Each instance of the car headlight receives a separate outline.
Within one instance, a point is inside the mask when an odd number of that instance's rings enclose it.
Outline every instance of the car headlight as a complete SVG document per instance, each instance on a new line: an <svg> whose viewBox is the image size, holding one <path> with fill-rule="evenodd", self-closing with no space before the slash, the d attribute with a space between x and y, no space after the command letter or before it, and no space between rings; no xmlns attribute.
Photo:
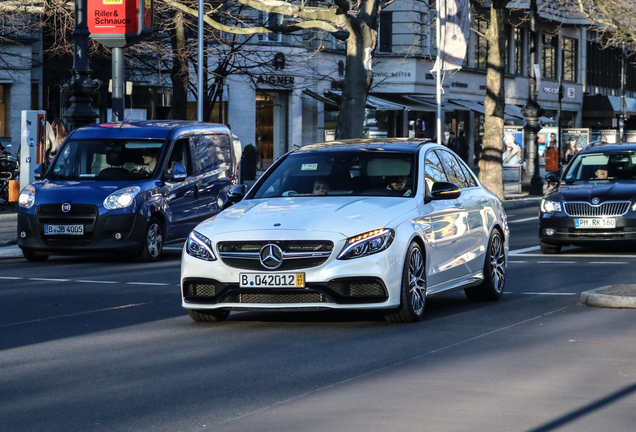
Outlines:
<svg viewBox="0 0 636 432"><path fill-rule="evenodd" d="M546 213L561 212L562 210L562 206L560 202L551 200L543 199L541 203L541 212Z"/></svg>
<svg viewBox="0 0 636 432"><path fill-rule="evenodd" d="M111 194L104 200L103 205L105 209L112 210L124 208L130 206L133 202L135 197L142 189L138 186L131 186L116 191Z"/></svg>
<svg viewBox="0 0 636 432"><path fill-rule="evenodd" d="M213 248L211 240L196 231L192 231L189 236L187 241L186 250L189 255L194 257L200 259L208 261L215 261L216 257L213 251Z"/></svg>
<svg viewBox="0 0 636 432"><path fill-rule="evenodd" d="M379 229L371 231L347 239L346 244L341 253L339 254L338 259L352 259L366 256L380 252L388 248L391 244L395 235L393 229Z"/></svg>
<svg viewBox="0 0 636 432"><path fill-rule="evenodd" d="M26 186L21 192L19 196L19 206L25 208L29 209L34 205L35 201L35 188L32 186Z"/></svg>

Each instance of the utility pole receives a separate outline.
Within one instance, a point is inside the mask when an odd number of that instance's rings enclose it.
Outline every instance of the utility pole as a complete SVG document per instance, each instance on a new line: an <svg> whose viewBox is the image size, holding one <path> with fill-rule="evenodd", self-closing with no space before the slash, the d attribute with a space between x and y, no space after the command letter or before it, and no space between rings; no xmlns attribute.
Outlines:
<svg viewBox="0 0 636 432"><path fill-rule="evenodd" d="M99 87L99 81L91 79L91 70L89 66L89 33L87 23L87 0L75 0L75 27L73 32L74 44L73 66L71 70L72 77L69 84L71 96L70 100L71 105L68 111L64 116L68 121L70 131L82 126L94 123L99 116L92 106L92 96Z"/></svg>
<svg viewBox="0 0 636 432"><path fill-rule="evenodd" d="M626 55L625 44L626 43L622 42L621 69L621 106L619 122L619 142L625 142L625 132L624 132L626 116L626 97L625 93L626 73Z"/></svg>
<svg viewBox="0 0 636 432"><path fill-rule="evenodd" d="M538 63L539 36L537 30L538 13L537 0L531 0L530 29L530 72L528 101L526 106L522 111L527 123L524 125L525 147L525 169L522 181L522 190L532 195L543 195L543 181L540 175L538 152L537 137L538 133L541 129L541 122L539 119L545 112L538 103L537 98L537 78L535 72L535 67Z"/></svg>

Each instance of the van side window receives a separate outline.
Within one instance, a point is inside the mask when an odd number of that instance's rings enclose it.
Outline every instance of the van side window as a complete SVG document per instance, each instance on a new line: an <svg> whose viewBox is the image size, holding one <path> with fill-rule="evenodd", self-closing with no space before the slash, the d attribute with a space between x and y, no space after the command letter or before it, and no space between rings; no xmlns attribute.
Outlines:
<svg viewBox="0 0 636 432"><path fill-rule="evenodd" d="M223 134L209 134L201 136L197 150L197 157L201 164L201 168L203 172L220 169L225 170L229 170L231 167L231 145L230 136Z"/></svg>
<svg viewBox="0 0 636 432"><path fill-rule="evenodd" d="M192 167L190 161L188 147L189 149L189 141L186 137L185 139L180 139L175 142L167 164L165 169L166 173L173 174L173 168L175 164L182 164L186 169L188 176L192 175Z"/></svg>

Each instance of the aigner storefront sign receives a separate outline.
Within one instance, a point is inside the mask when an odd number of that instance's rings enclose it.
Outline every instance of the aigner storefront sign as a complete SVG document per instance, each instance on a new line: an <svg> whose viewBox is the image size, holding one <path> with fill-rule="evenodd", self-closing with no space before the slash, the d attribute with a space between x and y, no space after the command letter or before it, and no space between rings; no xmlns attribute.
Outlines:
<svg viewBox="0 0 636 432"><path fill-rule="evenodd" d="M296 78L292 76L270 75L260 75L257 79L257 84L266 84L273 85L286 86L295 85L294 79Z"/></svg>

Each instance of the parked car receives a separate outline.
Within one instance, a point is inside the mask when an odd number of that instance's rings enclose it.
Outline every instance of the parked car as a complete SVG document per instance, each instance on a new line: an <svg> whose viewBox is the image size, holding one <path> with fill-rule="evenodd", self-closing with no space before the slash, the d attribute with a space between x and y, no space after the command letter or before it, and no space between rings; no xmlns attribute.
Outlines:
<svg viewBox="0 0 636 432"><path fill-rule="evenodd" d="M636 144L611 144L599 141L589 144L575 156L565 169L562 178L555 172L547 175L548 182L556 184L555 188L546 194L541 203L539 217L539 235L541 250L543 254L559 254L563 246L572 245L580 246L612 242L633 242L636 238Z"/></svg>
<svg viewBox="0 0 636 432"><path fill-rule="evenodd" d="M46 173L36 173L37 180L24 188L19 196L18 244L27 260L42 261L52 254L83 254L89 252L108 252L138 256L141 261L154 261L160 257L164 243L184 240L199 222L219 212L225 204L231 187L236 183L236 167L230 130L221 125L179 121L147 121L131 123L110 123L87 126L74 131L69 135Z"/></svg>
<svg viewBox="0 0 636 432"><path fill-rule="evenodd" d="M284 155L246 192L245 185L235 186L229 198L234 205L197 226L188 239L182 255L181 272L182 305L194 321L222 321L233 310L258 309L380 309L390 322L412 322L422 319L426 297L462 288L469 298L475 300L499 300L504 289L509 235L505 213L498 198L483 187L468 167L447 148L428 142L399 139L339 140L307 146Z"/></svg>

